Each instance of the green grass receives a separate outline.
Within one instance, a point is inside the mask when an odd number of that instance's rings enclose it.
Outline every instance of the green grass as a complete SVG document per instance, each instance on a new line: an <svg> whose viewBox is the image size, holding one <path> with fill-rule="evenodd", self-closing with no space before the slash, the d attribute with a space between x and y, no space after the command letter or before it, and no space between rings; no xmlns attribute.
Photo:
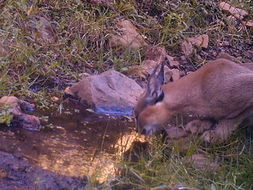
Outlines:
<svg viewBox="0 0 253 190"><path fill-rule="evenodd" d="M110 68L114 68L118 70L141 63L144 59L145 51L141 50L132 50L128 48L109 48L108 43L111 34L115 31L114 26L118 19L123 17L131 20L134 24L138 26L139 32L146 36L148 42L154 45L164 45L170 55L181 56L180 45L183 40L190 36L206 33L210 36L210 49L214 49L218 52L217 41L229 41L232 47L230 53L238 56L242 50L249 49L248 45L252 39L252 29L246 28L239 30L236 28L228 31L227 19L226 21L227 14L219 10L217 1L173 1L173 3L167 3L163 0L151 1L144 2L131 0L132 1L120 0L109 6L91 4L85 1L73 0L50 1L36 0L32 1L24 0L20 1L8 0L3 3L0 15L0 33L1 45L4 45L8 53L4 56L0 56L0 84L1 88L0 95L6 95L11 94L19 96L26 96L32 85L45 82L43 88L48 89L50 81L60 88L80 79L80 73L86 72L91 73L104 71ZM245 9L249 11L249 18L252 18L253 9L250 1L243 2L233 1L233 4ZM39 20L42 18L46 19L46 23L49 28L45 29ZM195 59L193 55L190 59L197 64L204 61ZM46 33L47 37L43 37L43 32ZM226 25L221 25L222 21ZM195 53L200 53L200 49ZM203 60L207 59L204 55ZM35 92L32 97L36 96Z"/></svg>
<svg viewBox="0 0 253 190"><path fill-rule="evenodd" d="M168 189L176 185L181 185L190 188L194 188L206 190L212 189L223 190L248 190L253 188L253 162L252 135L245 137L245 129L242 129L236 136L232 137L225 143L217 145L206 146L200 143L192 143L192 146L185 152L180 152L176 146L169 146L163 143L159 137L153 140L148 149L142 150L134 150L120 162L118 168L121 172L121 176L114 179L110 179L103 184L97 184L93 186L93 189L136 189L140 190L153 189ZM190 156L197 153L203 153L208 155L215 160L217 160L220 166L218 170L198 169L186 161ZM135 160L131 161L133 153L135 156ZM136 162L136 155L138 159Z"/></svg>
<svg viewBox="0 0 253 190"><path fill-rule="evenodd" d="M12 118L13 120L13 115L12 115L10 110L7 104L7 107L6 105L2 106L4 105L0 105L0 124L7 124L5 125L10 126L11 122Z"/></svg>

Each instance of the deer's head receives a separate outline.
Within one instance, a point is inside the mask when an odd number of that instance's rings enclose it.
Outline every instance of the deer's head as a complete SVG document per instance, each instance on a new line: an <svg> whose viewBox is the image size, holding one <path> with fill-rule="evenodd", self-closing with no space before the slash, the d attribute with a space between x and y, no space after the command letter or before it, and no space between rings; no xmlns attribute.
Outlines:
<svg viewBox="0 0 253 190"><path fill-rule="evenodd" d="M140 98L136 106L135 107L134 113L135 113L137 131L145 135L151 135L155 133L160 127L162 123L166 121L168 117L166 107L166 103L165 105L164 100L166 95L162 89L162 85L164 84L164 62L163 62L155 68L153 72L150 76L147 87L144 93Z"/></svg>

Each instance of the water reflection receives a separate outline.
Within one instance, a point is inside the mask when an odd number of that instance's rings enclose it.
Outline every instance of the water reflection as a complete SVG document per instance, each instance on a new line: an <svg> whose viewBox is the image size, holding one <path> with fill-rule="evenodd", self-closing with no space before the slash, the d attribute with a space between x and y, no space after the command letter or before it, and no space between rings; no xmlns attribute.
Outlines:
<svg viewBox="0 0 253 190"><path fill-rule="evenodd" d="M82 108L78 107L79 112L71 113L72 108L69 108L66 113L49 115L49 122L52 129L46 129L40 132L33 132L20 129L13 129L9 130L1 128L0 135L0 150L24 156L36 164L48 170L67 176L77 176L75 177L91 176L101 182L105 181L106 179L114 177L118 160L119 160L124 152L129 149L133 141L139 140L144 142L133 130L134 123L125 120L112 118L104 116L100 116L86 111Z"/></svg>

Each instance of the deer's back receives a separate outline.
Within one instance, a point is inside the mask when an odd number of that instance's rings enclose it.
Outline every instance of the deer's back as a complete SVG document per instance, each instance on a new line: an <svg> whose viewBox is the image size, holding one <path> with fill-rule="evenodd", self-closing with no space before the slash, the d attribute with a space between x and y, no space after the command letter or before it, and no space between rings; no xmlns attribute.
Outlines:
<svg viewBox="0 0 253 190"><path fill-rule="evenodd" d="M237 64L225 59L218 59L208 63L198 70L179 80L167 86L166 90L173 95L174 90L174 95L173 100L177 100L181 103L183 111L188 112L195 112L199 114L208 115L211 117L219 118L224 117L232 117L245 109L250 106L253 106L253 71L243 65ZM170 100L167 102L171 103Z"/></svg>

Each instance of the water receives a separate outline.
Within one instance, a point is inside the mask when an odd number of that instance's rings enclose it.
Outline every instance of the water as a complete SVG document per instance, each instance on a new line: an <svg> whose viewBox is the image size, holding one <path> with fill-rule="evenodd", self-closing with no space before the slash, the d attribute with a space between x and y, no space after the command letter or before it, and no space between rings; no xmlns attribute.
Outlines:
<svg viewBox="0 0 253 190"><path fill-rule="evenodd" d="M0 128L0 150L24 157L26 158L35 164L47 170L66 176L73 176L77 177L92 176L101 182L109 178L114 176L115 170L115 165L120 158L123 152L127 150L131 145L131 143L137 138L137 134L133 131L134 123L128 119L123 117L122 118L95 114L86 110L80 106L66 106L61 114L56 111L38 113L39 115L48 116L48 121L43 123L44 128L40 132L28 131L23 129L15 128L10 129L5 127Z"/></svg>

